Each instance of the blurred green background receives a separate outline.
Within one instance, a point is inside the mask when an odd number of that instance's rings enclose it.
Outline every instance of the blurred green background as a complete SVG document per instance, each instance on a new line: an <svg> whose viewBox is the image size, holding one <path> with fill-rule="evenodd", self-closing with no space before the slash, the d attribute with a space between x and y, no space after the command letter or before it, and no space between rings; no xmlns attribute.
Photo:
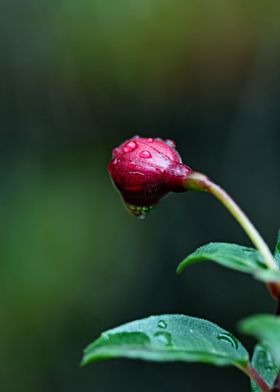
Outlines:
<svg viewBox="0 0 280 392"><path fill-rule="evenodd" d="M175 139L185 162L192 167L205 172L227 189L242 205L272 247L280 221L279 213L280 77L280 1L236 0L81 0L0 0L0 45L1 49L0 130L1 189L0 204L0 329L0 386L2 392L151 391L167 392L182 389L188 391L248 391L248 380L234 369L219 369L198 365L131 362L124 360L100 363L84 368L79 367L83 348L104 330L133 319L160 313L181 313L208 318L239 335L236 325L239 319L253 313L273 311L274 305L263 285L246 276L207 263L195 266L180 276L175 275L176 264L197 246L212 241L231 241L249 245L248 240L225 210L212 197L202 194L171 195L144 222L127 215L106 173L112 148L135 134ZM254 342L243 337L249 348Z"/></svg>

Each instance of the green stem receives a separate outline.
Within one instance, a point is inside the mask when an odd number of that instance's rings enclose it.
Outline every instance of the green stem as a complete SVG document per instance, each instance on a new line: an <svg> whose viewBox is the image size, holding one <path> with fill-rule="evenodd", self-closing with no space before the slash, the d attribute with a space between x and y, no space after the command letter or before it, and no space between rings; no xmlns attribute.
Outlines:
<svg viewBox="0 0 280 392"><path fill-rule="evenodd" d="M186 188L191 190L200 191L205 191L210 193L218 199L228 210L240 225L263 257L264 261L268 268L274 270L278 270L278 266L267 245L255 227L249 219L237 204L226 191L225 191L218 185L211 181L208 177L201 173L193 172L189 177L186 183Z"/></svg>

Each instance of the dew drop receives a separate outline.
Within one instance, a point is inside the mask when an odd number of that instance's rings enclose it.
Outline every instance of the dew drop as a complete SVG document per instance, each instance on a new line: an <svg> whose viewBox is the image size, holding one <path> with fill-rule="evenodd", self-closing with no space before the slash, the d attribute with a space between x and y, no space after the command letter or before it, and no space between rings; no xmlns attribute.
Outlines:
<svg viewBox="0 0 280 392"><path fill-rule="evenodd" d="M125 146L124 145L123 151L126 153L134 151L137 147L137 143L133 141L128 142Z"/></svg>
<svg viewBox="0 0 280 392"><path fill-rule="evenodd" d="M140 219L144 219L148 213L149 214L152 211L153 207L154 206L137 206L129 204L126 204L126 206L129 212L133 215Z"/></svg>
<svg viewBox="0 0 280 392"><path fill-rule="evenodd" d="M139 155L140 157L144 159L148 159L152 157L151 153L148 151L142 151Z"/></svg>
<svg viewBox="0 0 280 392"><path fill-rule="evenodd" d="M119 151L119 148L115 148L114 150L113 148L112 155L112 159L116 158L117 155Z"/></svg>
<svg viewBox="0 0 280 392"><path fill-rule="evenodd" d="M109 342L110 338L109 335L105 334L103 335L102 336L104 344L105 342Z"/></svg>
<svg viewBox="0 0 280 392"><path fill-rule="evenodd" d="M165 329L167 328L167 322L164 320L160 320L158 323L158 328Z"/></svg>
<svg viewBox="0 0 280 392"><path fill-rule="evenodd" d="M218 339L226 342L230 344L233 348L237 349L238 347L238 342L236 338L232 335L229 333L222 333L217 336Z"/></svg>
<svg viewBox="0 0 280 392"><path fill-rule="evenodd" d="M135 163L131 162L128 163L128 167L130 170L134 170L136 165Z"/></svg>
<svg viewBox="0 0 280 392"><path fill-rule="evenodd" d="M166 141L165 139L165 143L171 147L174 148L176 147L176 143L172 140L171 139L167 139Z"/></svg>
<svg viewBox="0 0 280 392"><path fill-rule="evenodd" d="M163 331L159 331L155 333L154 336L156 339L156 341L162 345L167 346L171 346L173 345L172 338L171 334L167 332Z"/></svg>
<svg viewBox="0 0 280 392"><path fill-rule="evenodd" d="M147 141L149 143L151 143L155 140L152 138L148 138Z"/></svg>

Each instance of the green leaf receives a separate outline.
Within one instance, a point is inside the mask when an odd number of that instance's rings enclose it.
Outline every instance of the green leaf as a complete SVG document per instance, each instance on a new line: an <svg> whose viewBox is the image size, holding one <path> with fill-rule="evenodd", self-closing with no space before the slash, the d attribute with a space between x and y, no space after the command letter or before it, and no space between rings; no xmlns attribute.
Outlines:
<svg viewBox="0 0 280 392"><path fill-rule="evenodd" d="M258 339L261 343L270 353L276 365L276 366L280 367L280 317L272 315L256 315L244 320L240 323L240 327L241 331L249 335L252 335Z"/></svg>
<svg viewBox="0 0 280 392"><path fill-rule="evenodd" d="M228 268L229 268L254 275L259 280L267 282L276 281L280 281L280 272L271 270L269 270L263 261L263 259L259 252L255 249L235 244L225 243L210 243L199 248L182 261L177 268L177 272L180 273L188 266L197 263L209 260L217 263Z"/></svg>
<svg viewBox="0 0 280 392"><path fill-rule="evenodd" d="M247 351L237 339L227 331L208 321L192 317L181 315L162 315L160 316L152 316L148 318L131 322L110 330L104 333L95 341L85 349L82 364L84 365L94 361L121 357L126 358L147 360L154 361L178 361L193 362L197 361L220 366L233 365L239 367L245 367L249 361Z"/></svg>
<svg viewBox="0 0 280 392"><path fill-rule="evenodd" d="M274 270L266 269L260 269L254 273L255 278L261 281L266 282L270 282L270 283L274 282L278 282L280 281L279 276L280 276L280 272Z"/></svg>
<svg viewBox="0 0 280 392"><path fill-rule="evenodd" d="M280 231L279 229L278 233L276 245L275 250L275 258L279 267L280 267Z"/></svg>
<svg viewBox="0 0 280 392"><path fill-rule="evenodd" d="M267 383L268 385L272 387L279 371L279 368L275 364L272 359L271 355L262 345L258 344L255 348L252 360L252 365L254 368L262 377ZM262 392L262 390L258 387L254 381L251 381L251 392Z"/></svg>

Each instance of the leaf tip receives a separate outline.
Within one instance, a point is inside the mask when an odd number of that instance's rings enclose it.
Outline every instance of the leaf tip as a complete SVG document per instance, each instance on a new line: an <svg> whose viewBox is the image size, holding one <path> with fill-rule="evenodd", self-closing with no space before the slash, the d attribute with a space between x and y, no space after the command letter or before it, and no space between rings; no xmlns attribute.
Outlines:
<svg viewBox="0 0 280 392"><path fill-rule="evenodd" d="M88 363L86 359L85 358L84 356L80 362L80 367L83 367L87 365Z"/></svg>
<svg viewBox="0 0 280 392"><path fill-rule="evenodd" d="M80 362L80 367L84 367L88 365L94 361L94 359L91 354L92 353L88 353L88 348L91 346L88 346L84 349L82 358Z"/></svg>
<svg viewBox="0 0 280 392"><path fill-rule="evenodd" d="M183 272L184 268L184 261L180 262L180 263L177 268L176 271L177 274L181 274Z"/></svg>

